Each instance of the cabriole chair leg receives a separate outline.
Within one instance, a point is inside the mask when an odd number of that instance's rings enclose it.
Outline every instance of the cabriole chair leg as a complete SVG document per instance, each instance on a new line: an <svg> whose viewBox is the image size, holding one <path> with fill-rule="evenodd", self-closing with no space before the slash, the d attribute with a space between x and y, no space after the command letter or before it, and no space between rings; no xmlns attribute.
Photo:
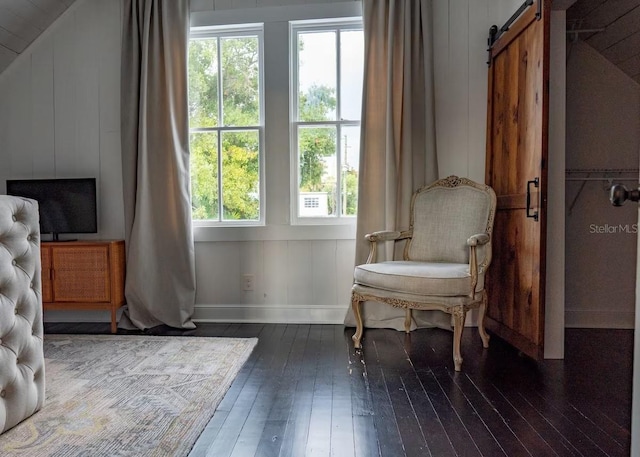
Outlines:
<svg viewBox="0 0 640 457"><path fill-rule="evenodd" d="M357 349L361 348L361 340L363 332L363 322L361 312L361 301L352 294L352 308L356 321L356 331L352 338L354 343L354 347Z"/></svg>
<svg viewBox="0 0 640 457"><path fill-rule="evenodd" d="M465 321L466 313L463 309L456 309L453 314L454 320L453 354L454 366L455 371L457 372L461 371L461 366L463 360L461 356L461 339Z"/></svg>
<svg viewBox="0 0 640 457"><path fill-rule="evenodd" d="M407 333L409 333L411 329L412 311L412 309L408 308L406 310L405 316L405 320L404 325L406 334Z"/></svg>
<svg viewBox="0 0 640 457"><path fill-rule="evenodd" d="M489 342L490 338L489 334L485 331L484 321L486 310L488 300L486 291L487 290L483 291L483 296L482 301L479 308L478 323L478 330L483 343L483 348L489 348Z"/></svg>

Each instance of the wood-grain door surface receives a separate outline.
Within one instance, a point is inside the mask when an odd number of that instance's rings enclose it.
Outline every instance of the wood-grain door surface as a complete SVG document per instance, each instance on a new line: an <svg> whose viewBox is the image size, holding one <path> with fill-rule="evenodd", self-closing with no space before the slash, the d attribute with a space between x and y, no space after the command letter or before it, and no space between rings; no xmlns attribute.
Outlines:
<svg viewBox="0 0 640 457"><path fill-rule="evenodd" d="M536 0L494 43L490 51L487 133L486 182L495 190L498 203L494 227L493 258L487 280L489 303L487 313L487 328L533 358L542 358L544 339L544 312L546 215L548 100L549 32L549 0Z"/></svg>

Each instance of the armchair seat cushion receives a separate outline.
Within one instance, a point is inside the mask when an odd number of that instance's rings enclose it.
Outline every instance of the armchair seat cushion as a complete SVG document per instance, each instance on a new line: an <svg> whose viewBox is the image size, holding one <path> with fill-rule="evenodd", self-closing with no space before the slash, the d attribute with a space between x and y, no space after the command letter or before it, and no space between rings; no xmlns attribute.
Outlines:
<svg viewBox="0 0 640 457"><path fill-rule="evenodd" d="M468 264L454 263L438 263L411 261L388 261L377 263L365 264L357 266L354 273L355 283L367 287L389 291L421 295L448 297L469 295L471 288L471 277ZM484 274L479 272L476 292L482 291L484 284Z"/></svg>

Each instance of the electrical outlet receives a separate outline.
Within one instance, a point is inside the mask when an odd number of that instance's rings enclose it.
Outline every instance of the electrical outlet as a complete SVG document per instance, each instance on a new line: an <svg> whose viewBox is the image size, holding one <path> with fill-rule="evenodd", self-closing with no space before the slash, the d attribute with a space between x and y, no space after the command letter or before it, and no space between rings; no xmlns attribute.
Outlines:
<svg viewBox="0 0 640 457"><path fill-rule="evenodd" d="M246 274L242 276L243 286L243 290L246 291L253 291L254 289L255 276L252 274Z"/></svg>

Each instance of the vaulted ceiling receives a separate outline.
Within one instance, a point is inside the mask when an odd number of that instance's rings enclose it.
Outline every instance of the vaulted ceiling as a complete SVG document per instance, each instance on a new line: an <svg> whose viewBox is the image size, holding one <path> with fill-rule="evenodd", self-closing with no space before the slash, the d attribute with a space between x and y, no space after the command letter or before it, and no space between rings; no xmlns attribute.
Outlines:
<svg viewBox="0 0 640 457"><path fill-rule="evenodd" d="M0 0L0 73L5 70L18 55L59 17L76 0Z"/></svg>
<svg viewBox="0 0 640 457"><path fill-rule="evenodd" d="M568 35L568 39L582 39L640 84L640 0L555 0L555 7L574 4L567 9L567 29L577 31ZM0 73L6 69L28 45L53 23L75 0L0 0Z"/></svg>
<svg viewBox="0 0 640 457"><path fill-rule="evenodd" d="M568 33L567 40L577 39L583 40L638 83L640 83L640 0L579 0L567 10L567 31L575 30L575 33Z"/></svg>

